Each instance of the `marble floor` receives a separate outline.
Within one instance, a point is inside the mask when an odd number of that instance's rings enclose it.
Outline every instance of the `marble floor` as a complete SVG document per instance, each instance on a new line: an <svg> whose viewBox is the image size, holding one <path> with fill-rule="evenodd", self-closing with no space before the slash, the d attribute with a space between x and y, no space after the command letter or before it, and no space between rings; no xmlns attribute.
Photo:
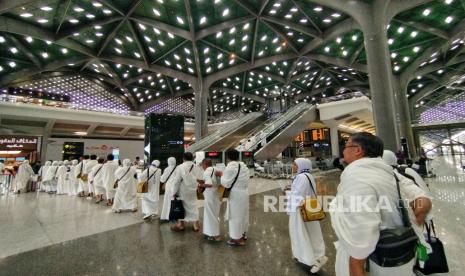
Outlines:
<svg viewBox="0 0 465 276"><path fill-rule="evenodd" d="M249 240L247 246L239 248L229 248L225 242L213 243L206 241L201 234L190 231L175 233L169 229L170 224L161 224L157 221L142 222L140 213L113 214L106 207L93 204L88 200L63 196L50 196L46 194L33 194L0 196L0 275L200 275L308 275L305 269L292 260L288 231L288 219L285 213L265 213L263 209L264 195L279 195L281 187L289 184L289 180L274 180L253 178L250 188L250 219ZM434 200L435 223L438 230L438 234L445 246L451 272L447 275L462 275L465 268L464 258L465 244L463 240L465 213L465 175L457 168L452 160L442 159L433 164L437 177L426 179L431 187ZM319 275L334 275L335 250L333 244L335 238L329 219L324 219L322 225L329 261ZM321 176L321 194L335 195L339 175L335 171ZM226 240L227 226L222 224L222 232Z"/></svg>

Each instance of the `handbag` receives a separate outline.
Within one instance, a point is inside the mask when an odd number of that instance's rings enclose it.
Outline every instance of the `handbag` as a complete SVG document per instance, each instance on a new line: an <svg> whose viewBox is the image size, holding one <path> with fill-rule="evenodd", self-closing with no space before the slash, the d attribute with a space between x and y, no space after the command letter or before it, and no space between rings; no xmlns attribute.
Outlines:
<svg viewBox="0 0 465 276"><path fill-rule="evenodd" d="M241 166L239 163L238 173L237 173L235 178L230 188L225 188L224 186L220 185L218 188L218 192L220 200L224 199L225 198L229 198L230 192L235 184L237 180L240 173L241 167Z"/></svg>
<svg viewBox="0 0 465 276"><path fill-rule="evenodd" d="M147 181L139 182L137 188L137 193L148 193L148 183L150 179L154 176L158 169L158 167L155 171L150 177L149 174L149 168L147 168L147 177L148 177Z"/></svg>
<svg viewBox="0 0 465 276"><path fill-rule="evenodd" d="M206 189L205 187L197 187L197 198L198 200L202 200L206 199L204 198L204 194L203 194ZM213 167L212 169L212 172L210 178L212 178L215 171Z"/></svg>
<svg viewBox="0 0 465 276"><path fill-rule="evenodd" d="M185 210L183 204L184 203L175 196L171 202L169 217L169 220L175 220L184 219L185 217Z"/></svg>
<svg viewBox="0 0 465 276"><path fill-rule="evenodd" d="M82 175L83 166L83 162L81 161L80 171L78 175L75 177L78 179L80 179Z"/></svg>
<svg viewBox="0 0 465 276"><path fill-rule="evenodd" d="M130 166L123 176L115 181L113 185L113 188L116 189L118 188L118 183L123 177L124 179L124 177L129 171L131 167Z"/></svg>
<svg viewBox="0 0 465 276"><path fill-rule="evenodd" d="M373 253L369 257L370 260L382 267L395 267L403 265L411 261L415 257L418 238L412 227L405 207L401 196L398 177L394 173L399 200L399 208L403 224L404 225L391 229L381 230L379 240Z"/></svg>
<svg viewBox="0 0 465 276"><path fill-rule="evenodd" d="M435 273L448 273L449 271L447 260L445 253L444 247L442 243L439 239L436 234L434 224L431 220L431 227L425 222L425 227L427 231L426 236L426 240L430 245L432 249L432 253L428 254L428 258L424 264L422 269L418 261L415 265L414 269L420 272L425 275L429 275ZM431 229L435 235L433 237L431 234Z"/></svg>
<svg viewBox="0 0 465 276"><path fill-rule="evenodd" d="M302 218L304 222L314 221L318 221L324 219L326 216L323 210L322 205L318 202L317 198L311 197L310 198L306 198L303 203L299 208ZM308 175L304 173L304 174L307 178L310 184L310 186L316 196L318 195L317 194Z"/></svg>

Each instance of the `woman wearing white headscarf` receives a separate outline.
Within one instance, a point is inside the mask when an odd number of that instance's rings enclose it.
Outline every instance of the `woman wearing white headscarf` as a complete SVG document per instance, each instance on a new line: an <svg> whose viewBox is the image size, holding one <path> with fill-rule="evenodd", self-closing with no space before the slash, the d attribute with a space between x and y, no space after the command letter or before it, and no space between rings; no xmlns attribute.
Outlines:
<svg viewBox="0 0 465 276"><path fill-rule="evenodd" d="M167 159L168 167L164 169L163 173L160 179L160 182L165 185L165 189L164 198L161 215L160 218L161 221L169 221L169 215L171 204L172 186L172 182L167 180L169 180L170 179L174 172L176 167L176 160L173 156Z"/></svg>
<svg viewBox="0 0 465 276"><path fill-rule="evenodd" d="M66 186L67 170L68 161L66 160L63 162L59 162L59 166L57 172L57 195L66 194L67 192L65 186Z"/></svg>
<svg viewBox="0 0 465 276"><path fill-rule="evenodd" d="M68 193L70 196L74 196L77 195L78 184L78 179L74 176L75 174L75 170L78 164L78 160L72 160L71 162L71 166L69 167L68 186Z"/></svg>
<svg viewBox="0 0 465 276"><path fill-rule="evenodd" d="M144 215L143 219L146 220L156 216L159 212L159 204L158 206L159 198L160 181L161 171L159 168L161 162L155 159L148 168L141 173L139 181L142 182L148 181L148 192L143 195L142 200L142 214Z"/></svg>
<svg viewBox="0 0 465 276"><path fill-rule="evenodd" d="M136 171L129 159L123 159L123 166L118 168L115 173L115 177L118 182L118 186L116 190L113 207L112 206L113 212L119 213L123 210L130 210L134 212L137 211L136 183Z"/></svg>
<svg viewBox="0 0 465 276"><path fill-rule="evenodd" d="M48 181L46 181L46 176L49 169L52 163L51 161L46 161L44 165L39 169L39 176L41 180L40 183L40 191L46 191L48 185L49 185Z"/></svg>
<svg viewBox="0 0 465 276"><path fill-rule="evenodd" d="M43 181L47 182L47 186L46 188L47 192L51 194L55 192L56 192L57 182L57 178L58 166L59 162L57 161L53 161L52 164L47 171L46 175L45 176L45 180Z"/></svg>
<svg viewBox="0 0 465 276"><path fill-rule="evenodd" d="M28 160L24 160L20 166L19 165L18 172L16 178L16 187L17 193L24 192L26 192L27 185L33 174L34 173L31 166L30 165Z"/></svg>
<svg viewBox="0 0 465 276"><path fill-rule="evenodd" d="M293 164L293 171L296 175L291 185L291 189L288 193L289 201L288 207L289 221L289 230L293 257L299 262L311 267L310 272L314 273L318 272L328 259L325 255L325 246L320 224L318 221L304 222L298 208L306 197L316 197L316 186L314 177L310 173L312 168L312 164L310 160L305 158L297 158Z"/></svg>

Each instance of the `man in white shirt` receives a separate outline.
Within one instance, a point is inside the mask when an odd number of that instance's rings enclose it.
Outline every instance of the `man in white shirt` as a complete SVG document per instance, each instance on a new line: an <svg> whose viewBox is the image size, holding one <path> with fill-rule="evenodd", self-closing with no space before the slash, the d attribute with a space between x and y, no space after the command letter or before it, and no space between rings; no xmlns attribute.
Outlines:
<svg viewBox="0 0 465 276"><path fill-rule="evenodd" d="M115 173L119 166L117 161L114 160L114 155L112 154L108 154L106 163L103 165L101 175L102 173L102 184L105 189L106 192L107 206L112 206L114 197L115 195L116 191L113 187L114 184L116 180Z"/></svg>
<svg viewBox="0 0 465 276"><path fill-rule="evenodd" d="M197 180L203 180L203 169L193 163L193 156L191 152L186 152L183 158L185 162L177 167L172 178L173 191L172 194L178 194L182 200L185 211L185 218L177 222L171 229L174 231L183 231L184 229L185 222L192 222L194 231L200 231L199 219L199 215L197 203Z"/></svg>
<svg viewBox="0 0 465 276"><path fill-rule="evenodd" d="M399 199L393 169L380 158L383 153L383 142L377 137L369 133L362 132L352 135L347 142L343 152L345 162L349 164L342 173L336 197L331 203L331 222L338 238L336 245L337 252L336 257L336 276L357 276L366 275L365 266L370 255L374 252L379 239L381 230L397 228L403 225L401 214L396 207ZM412 274L415 257L409 261L396 267L382 267L369 260L370 275L385 275L408 276ZM415 216L418 224L423 224L425 216L431 208L431 202L428 198L420 196L411 202L414 207ZM365 204L361 207L354 207L354 199ZM423 194L422 190L418 188L410 194ZM381 208L381 198L383 198L383 206L389 206L392 208Z"/></svg>

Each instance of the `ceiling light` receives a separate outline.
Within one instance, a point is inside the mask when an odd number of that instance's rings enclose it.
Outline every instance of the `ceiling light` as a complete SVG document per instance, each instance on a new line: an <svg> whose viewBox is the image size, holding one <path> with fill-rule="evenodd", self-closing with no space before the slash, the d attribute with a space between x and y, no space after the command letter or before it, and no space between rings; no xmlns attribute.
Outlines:
<svg viewBox="0 0 465 276"><path fill-rule="evenodd" d="M445 20L445 21L447 24L451 23L454 19L454 17L450 16L448 16Z"/></svg>
<svg viewBox="0 0 465 276"><path fill-rule="evenodd" d="M161 16L161 15L159 11L156 9L154 8L152 9L154 14L157 16Z"/></svg>
<svg viewBox="0 0 465 276"><path fill-rule="evenodd" d="M38 19L37 22L43 24L47 23L49 21L46 19Z"/></svg>
<svg viewBox="0 0 465 276"><path fill-rule="evenodd" d="M410 37L414 37L413 38L417 36L418 34L418 32L416 31L412 31L410 35L412 36Z"/></svg>
<svg viewBox="0 0 465 276"><path fill-rule="evenodd" d="M247 30L249 28L250 24L248 23L246 23L243 28L243 30Z"/></svg>
<svg viewBox="0 0 465 276"><path fill-rule="evenodd" d="M44 6L40 8L41 10L46 11L51 11L52 9L52 8L48 6Z"/></svg>
<svg viewBox="0 0 465 276"><path fill-rule="evenodd" d="M318 6L313 9L313 10L317 12L321 12L323 9L324 8Z"/></svg>
<svg viewBox="0 0 465 276"><path fill-rule="evenodd" d="M227 8L222 12L222 16L224 17L228 15L230 11L229 12L229 8Z"/></svg>
<svg viewBox="0 0 465 276"><path fill-rule="evenodd" d="M73 133L77 135L82 135L83 136L87 135L87 132L86 132L77 131Z"/></svg>
<svg viewBox="0 0 465 276"><path fill-rule="evenodd" d="M34 16L32 15L34 14L28 13L23 13L19 15L22 17L27 18Z"/></svg>
<svg viewBox="0 0 465 276"><path fill-rule="evenodd" d="M176 18L178 23L180 24L184 24L184 22L182 18L178 16Z"/></svg>
<svg viewBox="0 0 465 276"><path fill-rule="evenodd" d="M424 16L428 16L431 12L431 10L429 9L425 9L422 14Z"/></svg>
<svg viewBox="0 0 465 276"><path fill-rule="evenodd" d="M201 25L205 23L206 23L207 18L204 16L202 18L201 16L200 23Z"/></svg>
<svg viewBox="0 0 465 276"><path fill-rule="evenodd" d="M397 53L393 52L395 53L391 53L391 58L393 58L393 59L397 57Z"/></svg>
<svg viewBox="0 0 465 276"><path fill-rule="evenodd" d="M403 33L405 29L405 28L401 26L401 28L400 26L397 30L398 33Z"/></svg>
<svg viewBox="0 0 465 276"><path fill-rule="evenodd" d="M419 52L421 48L419 46L415 46L413 49L414 52L417 53Z"/></svg>

